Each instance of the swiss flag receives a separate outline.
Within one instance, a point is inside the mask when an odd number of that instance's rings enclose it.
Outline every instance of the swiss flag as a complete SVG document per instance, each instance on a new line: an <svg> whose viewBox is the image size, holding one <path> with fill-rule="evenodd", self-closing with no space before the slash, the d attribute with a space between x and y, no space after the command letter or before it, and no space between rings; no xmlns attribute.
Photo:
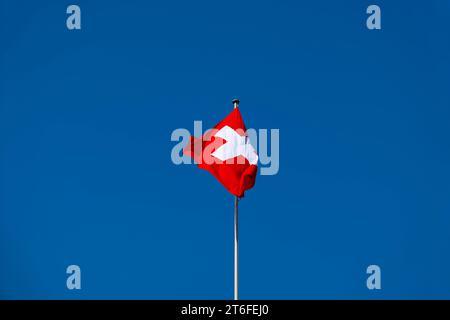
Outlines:
<svg viewBox="0 0 450 320"><path fill-rule="evenodd" d="M257 168L258 157L246 134L246 128L237 105L228 116L199 138L191 137L190 141L183 151L184 154L192 157L200 168L208 171L218 179L230 193L239 197L243 197L245 191L253 187L255 183Z"/></svg>

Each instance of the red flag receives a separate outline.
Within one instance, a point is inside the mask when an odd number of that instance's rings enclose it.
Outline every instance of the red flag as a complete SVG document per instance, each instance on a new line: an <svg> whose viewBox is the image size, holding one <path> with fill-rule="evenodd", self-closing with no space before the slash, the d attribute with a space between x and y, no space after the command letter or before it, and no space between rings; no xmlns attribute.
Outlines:
<svg viewBox="0 0 450 320"><path fill-rule="evenodd" d="M228 116L199 138L191 137L190 142L183 151L184 154L192 157L200 168L208 171L216 177L224 186L229 192L238 197L243 197L245 191L253 187L256 178L258 157L246 134L246 128L237 106Z"/></svg>

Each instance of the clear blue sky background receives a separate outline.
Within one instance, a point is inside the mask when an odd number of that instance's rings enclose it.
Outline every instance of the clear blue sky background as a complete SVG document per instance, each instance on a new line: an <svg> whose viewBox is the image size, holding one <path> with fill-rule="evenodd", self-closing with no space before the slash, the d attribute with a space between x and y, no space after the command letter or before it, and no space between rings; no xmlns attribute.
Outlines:
<svg viewBox="0 0 450 320"><path fill-rule="evenodd" d="M232 299L233 285L233 198L210 174L193 166L175 166L170 160L172 130L182 127L193 130L193 120L203 120L206 128L215 124L231 110L231 98L241 98L241 111L249 128L280 128L280 170L277 176L259 176L255 188L248 192L240 207L241 297L245 299L378 298L450 298L450 1L220 1L75 1L82 9L82 31L67 31L65 10L71 1L1 1L1 80L0 298L146 298ZM375 3L382 7L382 31L369 31L365 26L367 6ZM382 269L382 290L377 292L366 289L366 266L377 263ZM66 290L66 266L78 263L82 270L82 291Z"/></svg>

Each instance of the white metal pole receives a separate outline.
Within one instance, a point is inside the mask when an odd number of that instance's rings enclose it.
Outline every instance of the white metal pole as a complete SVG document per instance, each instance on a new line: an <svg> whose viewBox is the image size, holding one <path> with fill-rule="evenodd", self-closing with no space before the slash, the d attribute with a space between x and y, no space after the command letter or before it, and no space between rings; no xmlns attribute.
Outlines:
<svg viewBox="0 0 450 320"><path fill-rule="evenodd" d="M238 300L238 201L239 201L237 196L235 196L234 203L234 300Z"/></svg>
<svg viewBox="0 0 450 320"><path fill-rule="evenodd" d="M239 200L237 196L235 196L234 201L234 300L238 300L238 202ZM237 108L239 104L239 100L234 98L233 102L234 108Z"/></svg>

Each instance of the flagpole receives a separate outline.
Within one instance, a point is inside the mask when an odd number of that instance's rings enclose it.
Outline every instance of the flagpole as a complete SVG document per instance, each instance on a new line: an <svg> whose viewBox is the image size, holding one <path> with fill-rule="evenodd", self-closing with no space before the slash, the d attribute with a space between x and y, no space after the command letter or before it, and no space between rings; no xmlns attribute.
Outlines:
<svg viewBox="0 0 450 320"><path fill-rule="evenodd" d="M234 198L234 300L238 300L238 203L239 199L236 195ZM237 99L233 99L234 110L235 109L237 108L239 104L239 100Z"/></svg>

